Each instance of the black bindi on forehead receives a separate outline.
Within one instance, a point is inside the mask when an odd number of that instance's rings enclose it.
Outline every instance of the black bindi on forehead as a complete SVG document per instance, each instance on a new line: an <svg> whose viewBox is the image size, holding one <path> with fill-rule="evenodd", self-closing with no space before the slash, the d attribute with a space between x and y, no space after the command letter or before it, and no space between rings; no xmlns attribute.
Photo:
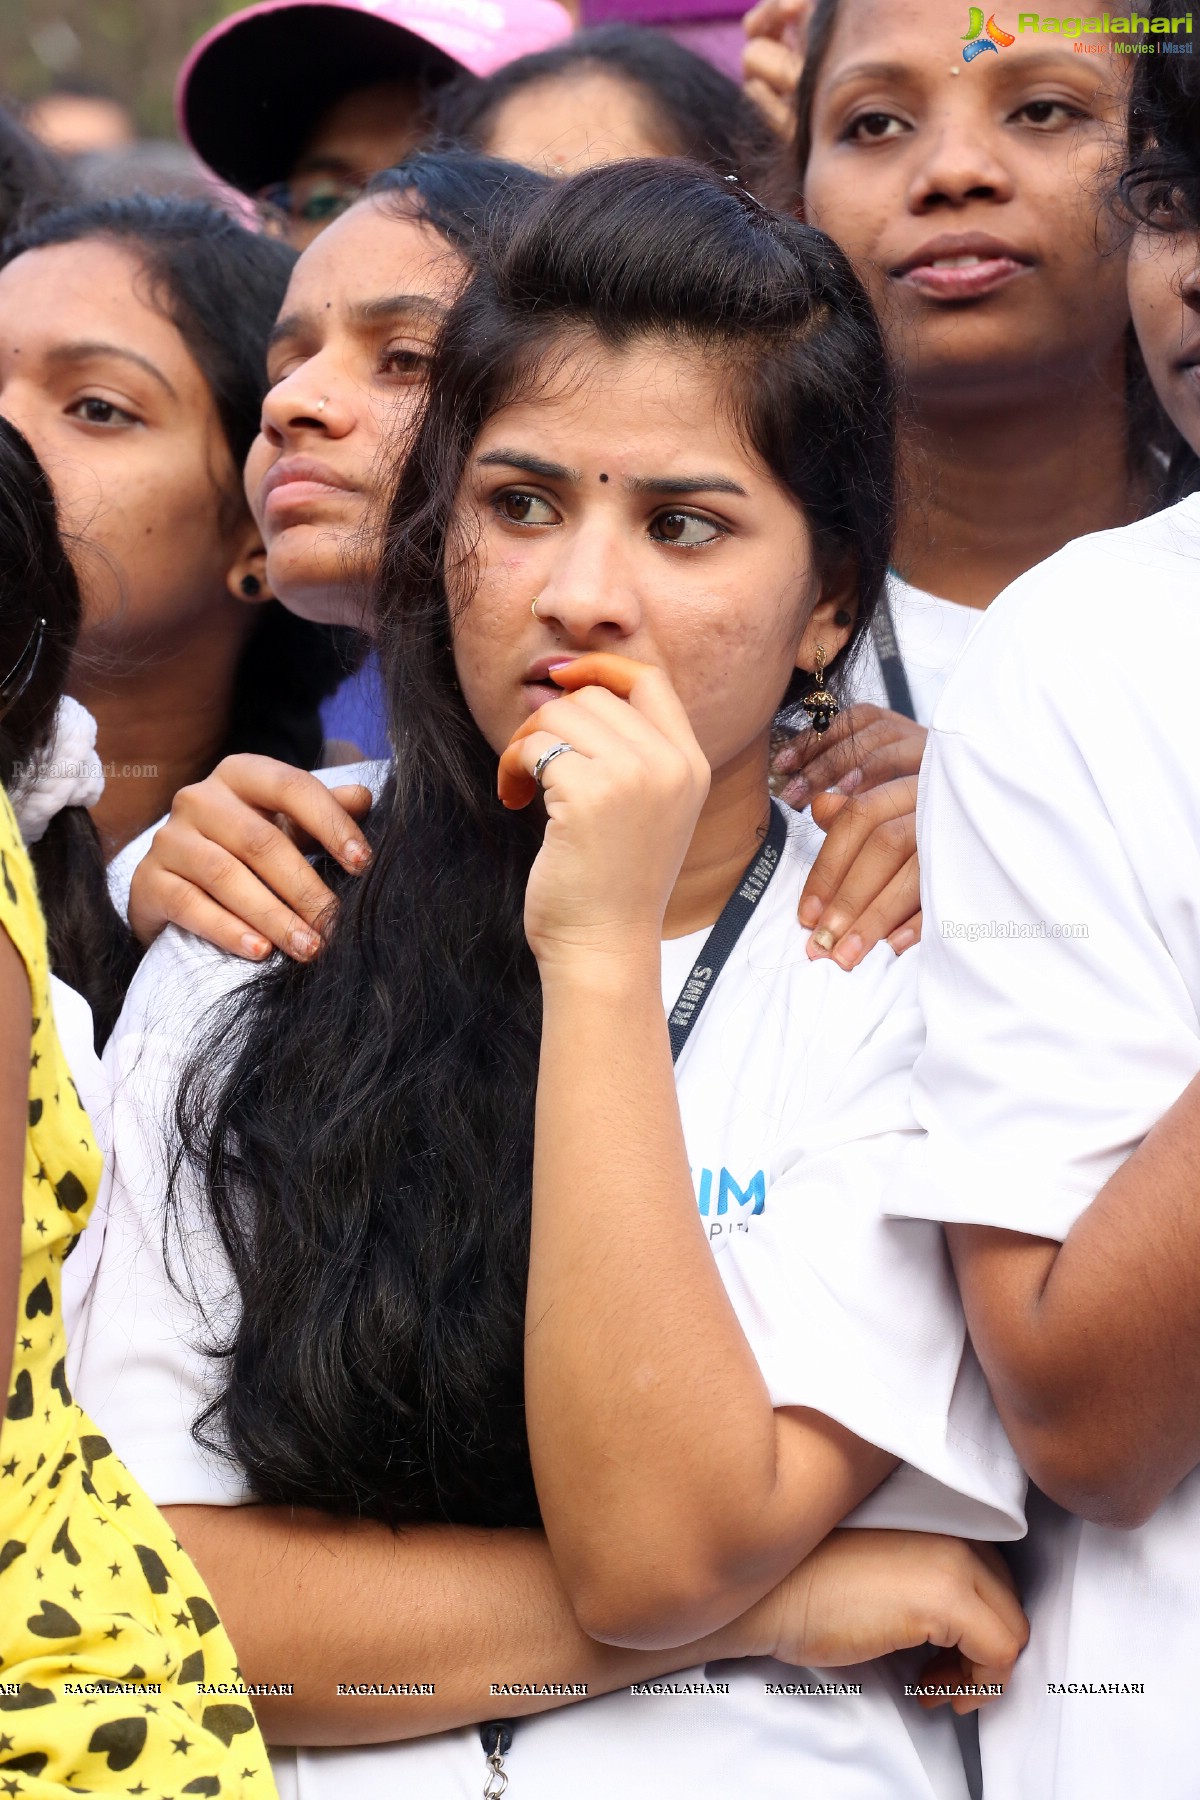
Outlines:
<svg viewBox="0 0 1200 1800"><path fill-rule="evenodd" d="M602 483L607 483L609 479L608 473L600 473L599 480Z"/></svg>

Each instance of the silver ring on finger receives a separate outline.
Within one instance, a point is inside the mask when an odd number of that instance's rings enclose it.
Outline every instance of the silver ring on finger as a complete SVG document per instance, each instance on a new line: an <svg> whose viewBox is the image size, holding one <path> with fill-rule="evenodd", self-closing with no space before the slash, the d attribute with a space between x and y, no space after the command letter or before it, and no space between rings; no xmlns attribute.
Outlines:
<svg viewBox="0 0 1200 1800"><path fill-rule="evenodd" d="M564 753L573 752L574 746L564 741L560 741L552 746L537 758L534 764L532 774L539 787L543 785L542 777L546 768L553 759Z"/></svg>

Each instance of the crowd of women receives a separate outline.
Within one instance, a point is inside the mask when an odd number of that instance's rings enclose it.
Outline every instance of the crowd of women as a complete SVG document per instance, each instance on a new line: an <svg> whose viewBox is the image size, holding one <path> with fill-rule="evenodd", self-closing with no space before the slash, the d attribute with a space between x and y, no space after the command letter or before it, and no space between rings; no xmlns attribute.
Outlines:
<svg viewBox="0 0 1200 1800"><path fill-rule="evenodd" d="M202 76L232 33L218 27L185 71L184 127L218 173L248 194L275 183L261 225L239 201L87 196L8 119L0 131L0 1393L0 1794L559 1800L568 1789L776 1800L1192 1800L1200 1745L1191 1661L1200 1648L1200 738L1190 694L1200 637L1200 56L1075 54L1070 39L1027 34L967 62L950 0L816 0L800 53L780 0L756 8L748 94L672 41L622 25L543 37L493 72L462 54L435 94L375 63L410 108L409 140L335 179L297 125L274 166L233 107L224 166ZM321 723L347 684L383 709L388 753L369 761Z"/></svg>

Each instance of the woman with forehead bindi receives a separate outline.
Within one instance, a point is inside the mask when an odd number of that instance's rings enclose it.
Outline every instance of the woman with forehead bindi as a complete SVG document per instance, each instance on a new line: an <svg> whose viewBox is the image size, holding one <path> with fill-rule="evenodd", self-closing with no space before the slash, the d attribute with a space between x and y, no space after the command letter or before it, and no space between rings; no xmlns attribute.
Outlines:
<svg viewBox="0 0 1200 1800"><path fill-rule="evenodd" d="M880 946L851 977L807 955L795 908L806 864L801 834L768 792L770 742L780 708L810 700L853 650L885 578L892 526L892 425L884 345L863 289L830 241L692 164L646 160L547 185L486 251L439 337L424 411L392 494L374 604L395 761L374 774L370 864L358 876L323 865L339 904L320 957L256 970L170 929L150 949L118 1031L118 1173L81 1386L153 1470L154 1494L216 1587L249 1680L289 1659L296 1694L262 1711L284 1794L447 1799L503 1777L527 1800L557 1800L581 1767L632 1793L775 1796L797 1779L832 1800L966 1800L952 1713L989 1701L1025 1641L1022 1615L992 1544L1020 1532L1020 1478L972 1366L936 1230L893 1232L875 1203L885 1173L912 1153L907 1074L916 1051L913 962ZM347 1704L329 1678L351 1649L354 1666L409 1673ZM907 1693L934 1637L945 1649L923 1704ZM307 1591L312 1630L295 1640L294 1582Z"/></svg>

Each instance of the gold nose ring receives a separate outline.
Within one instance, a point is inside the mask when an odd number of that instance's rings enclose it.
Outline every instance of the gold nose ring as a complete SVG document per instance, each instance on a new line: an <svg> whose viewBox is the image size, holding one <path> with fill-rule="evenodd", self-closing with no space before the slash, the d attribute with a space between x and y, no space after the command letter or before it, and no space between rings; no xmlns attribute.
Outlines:
<svg viewBox="0 0 1200 1800"><path fill-rule="evenodd" d="M534 618L538 619L537 606L541 596L534 597L531 606L531 612Z"/></svg>

